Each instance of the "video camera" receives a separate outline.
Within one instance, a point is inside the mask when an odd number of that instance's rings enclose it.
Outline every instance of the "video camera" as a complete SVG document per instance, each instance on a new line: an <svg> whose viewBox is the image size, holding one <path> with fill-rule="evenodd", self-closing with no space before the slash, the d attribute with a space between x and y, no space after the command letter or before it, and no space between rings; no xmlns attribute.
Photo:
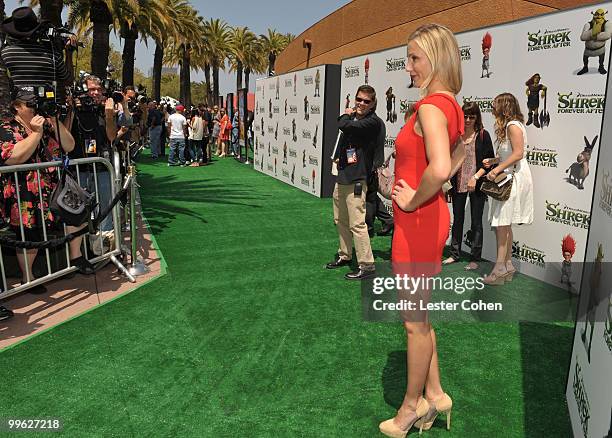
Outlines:
<svg viewBox="0 0 612 438"><path fill-rule="evenodd" d="M69 42L71 37L76 35L75 33L71 32L67 25L61 26L54 26L50 21L43 20L39 28L34 35L38 41L45 42L50 42L55 47L60 50L64 48ZM84 42L77 42L77 47L85 47ZM76 50L76 47L72 48Z"/></svg>
<svg viewBox="0 0 612 438"><path fill-rule="evenodd" d="M88 88L84 77L87 77L88 73L84 71L81 71L78 78L70 89L70 93L74 99L78 99L79 103L78 110L82 112L88 112L90 113L95 112L99 109L99 105L97 105L92 97L88 93Z"/></svg>
<svg viewBox="0 0 612 438"><path fill-rule="evenodd" d="M122 87L120 83L112 78L112 73L115 72L115 68L110 64L106 68L107 77L102 82L102 86L104 90L104 95L108 98L112 98L115 103L122 103L124 99L122 92Z"/></svg>
<svg viewBox="0 0 612 438"><path fill-rule="evenodd" d="M36 99L27 105L35 109L36 114L40 115L46 118L58 116L61 112L62 107L57 102L54 88L50 86L40 86L34 88L34 95Z"/></svg>

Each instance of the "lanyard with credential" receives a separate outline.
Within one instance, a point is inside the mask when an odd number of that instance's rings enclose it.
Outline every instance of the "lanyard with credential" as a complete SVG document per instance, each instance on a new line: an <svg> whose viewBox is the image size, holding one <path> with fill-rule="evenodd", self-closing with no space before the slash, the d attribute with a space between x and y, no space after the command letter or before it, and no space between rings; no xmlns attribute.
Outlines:
<svg viewBox="0 0 612 438"><path fill-rule="evenodd" d="M342 135L342 131L339 131L335 145L333 152L331 156L332 162L332 166L331 173L334 177L338 175L338 171L337 164L335 160L335 157L339 142Z"/></svg>

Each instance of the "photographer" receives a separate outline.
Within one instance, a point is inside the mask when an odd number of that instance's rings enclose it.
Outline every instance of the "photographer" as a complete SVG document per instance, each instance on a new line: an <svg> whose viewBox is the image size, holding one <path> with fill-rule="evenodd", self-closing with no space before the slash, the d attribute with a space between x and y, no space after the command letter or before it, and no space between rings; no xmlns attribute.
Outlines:
<svg viewBox="0 0 612 438"><path fill-rule="evenodd" d="M139 101L140 98L133 86L128 86L124 88L125 102L122 103L123 107L128 110L132 117L132 122L128 125L129 129L129 136L125 139L129 142L132 142L140 146L142 139L142 129L144 113L141 105Z"/></svg>
<svg viewBox="0 0 612 438"><path fill-rule="evenodd" d="M14 117L0 127L0 142L2 149L0 156L0 165L15 165L47 162L59 159L61 154L60 145L65 153L71 152L75 145L73 137L63 124L58 124L55 117L44 117L36 112L36 95L23 90L16 90L11 106ZM49 209L52 193L58 183L58 175L55 168L47 168L39 171L19 172L16 181L13 174L5 175L2 180L4 197L4 215L10 222L10 226L18 239L23 237L25 241L39 242L44 240L43 227L51 228L58 220ZM38 249L28 249L24 252L20 250L15 251L22 274L23 282L27 281L26 265L30 273L30 280L33 279L32 268ZM72 240L70 247L71 264L85 271L92 269L87 261L81 257L80 250ZM46 289L42 284L31 289L30 293L45 293ZM78 231L77 227L67 226L67 233ZM44 218L40 215L44 210Z"/></svg>
<svg viewBox="0 0 612 438"><path fill-rule="evenodd" d="M30 7L22 7L14 10L11 17L6 18L2 24L2 31L7 37L0 51L0 55L10 74L10 78L14 87L20 88L25 87L53 86L60 101L65 101L65 85L72 83L70 51L76 46L76 39L72 37L65 40L48 36L49 24L45 22L40 23L36 15ZM63 52L65 48L67 53L68 68L64 62Z"/></svg>
<svg viewBox="0 0 612 438"><path fill-rule="evenodd" d="M86 94L74 97L74 111L70 112L67 121L75 140L75 146L70 155L71 159L94 157L102 157L112 161L112 145L118 135L118 126L122 126L122 134L126 133L126 128L132 124L132 119L127 107L115 102L112 97L104 97L100 79L92 75L84 77L84 85L87 90ZM112 201L111 176L104 165L96 166L97 180L94 180L93 166L83 166L80 170L80 184L92 193L97 192L100 211L105 209ZM100 230L104 234L110 234L113 229L112 212L100 221ZM92 245L94 251L100 251L100 245ZM120 99L125 100L124 96L118 92Z"/></svg>
<svg viewBox="0 0 612 438"><path fill-rule="evenodd" d="M354 108L347 108L337 121L342 134L334 158L339 170L333 195L334 219L339 235L339 248L334 260L326 265L327 269L334 269L351 264L354 241L358 264L358 270L344 275L347 280L361 280L375 276L375 266L366 223L366 196L375 161L383 162L379 157L385 144L379 140L384 137L384 122L375 114L376 102L376 92L370 85L362 85L357 90Z"/></svg>

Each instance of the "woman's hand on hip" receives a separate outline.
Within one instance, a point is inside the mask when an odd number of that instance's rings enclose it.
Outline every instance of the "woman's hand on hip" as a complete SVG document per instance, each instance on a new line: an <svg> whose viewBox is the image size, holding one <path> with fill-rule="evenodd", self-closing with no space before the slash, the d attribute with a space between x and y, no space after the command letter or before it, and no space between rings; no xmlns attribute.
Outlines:
<svg viewBox="0 0 612 438"><path fill-rule="evenodd" d="M400 209L407 212L411 212L415 210L415 208L412 208L410 204L413 199L415 195L416 191L409 186L403 179L400 179L394 187L392 193L392 200L396 202Z"/></svg>

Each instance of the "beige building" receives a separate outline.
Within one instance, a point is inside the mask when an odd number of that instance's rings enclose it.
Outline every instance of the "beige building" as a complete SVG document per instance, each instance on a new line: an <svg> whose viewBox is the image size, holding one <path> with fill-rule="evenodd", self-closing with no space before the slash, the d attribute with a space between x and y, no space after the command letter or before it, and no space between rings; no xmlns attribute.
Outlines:
<svg viewBox="0 0 612 438"><path fill-rule="evenodd" d="M571 8L600 3L586 0L539 0L535 1L515 0L355 0L329 15L298 36L277 58L275 69L277 74L323 64L340 64L342 59L401 45L410 33L420 25L433 22L445 25L455 32L462 32ZM303 45L305 40L311 41L310 50Z"/></svg>

